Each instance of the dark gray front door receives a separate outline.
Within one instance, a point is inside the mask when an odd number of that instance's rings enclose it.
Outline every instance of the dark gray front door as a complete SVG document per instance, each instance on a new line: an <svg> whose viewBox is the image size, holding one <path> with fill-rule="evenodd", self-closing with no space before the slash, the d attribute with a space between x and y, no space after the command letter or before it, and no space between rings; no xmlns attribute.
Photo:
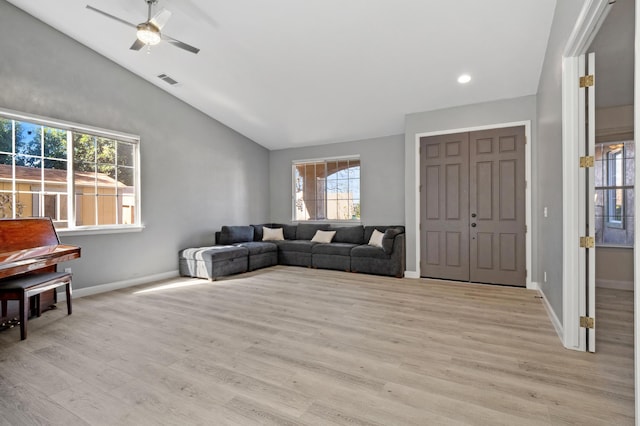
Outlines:
<svg viewBox="0 0 640 426"><path fill-rule="evenodd" d="M522 286L526 286L525 232L525 141L524 126L421 138L421 276L454 280Z"/></svg>

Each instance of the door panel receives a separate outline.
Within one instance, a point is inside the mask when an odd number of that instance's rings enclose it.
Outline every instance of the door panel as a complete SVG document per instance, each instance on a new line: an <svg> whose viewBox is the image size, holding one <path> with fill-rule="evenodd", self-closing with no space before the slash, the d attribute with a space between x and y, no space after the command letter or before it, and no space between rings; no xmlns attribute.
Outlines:
<svg viewBox="0 0 640 426"><path fill-rule="evenodd" d="M423 276L455 280L469 281L469 168L468 157L469 133L421 138L421 219L421 270Z"/></svg>
<svg viewBox="0 0 640 426"><path fill-rule="evenodd" d="M517 162L514 160L499 161L500 173L499 171L500 181L500 191L499 204L500 220L517 220L517 183L518 179L517 172Z"/></svg>
<svg viewBox="0 0 640 426"><path fill-rule="evenodd" d="M470 133L470 174L476 178L470 181L470 214L471 218L470 239L470 281L521 286L526 286L525 231L525 141L524 126L510 128L494 129Z"/></svg>
<svg viewBox="0 0 640 426"><path fill-rule="evenodd" d="M474 181L479 183L476 187L477 194L476 208L477 218L485 220L493 220L493 182L493 162L478 162L475 166L476 172Z"/></svg>

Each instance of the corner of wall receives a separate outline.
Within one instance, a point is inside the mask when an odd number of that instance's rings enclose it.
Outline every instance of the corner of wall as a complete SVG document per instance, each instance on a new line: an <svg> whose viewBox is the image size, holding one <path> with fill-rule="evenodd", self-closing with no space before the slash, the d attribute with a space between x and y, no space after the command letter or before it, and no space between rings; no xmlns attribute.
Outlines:
<svg viewBox="0 0 640 426"><path fill-rule="evenodd" d="M539 288L537 291L539 292L543 305L556 332L561 342L564 346L564 331L562 323L559 319L550 303L549 302L547 297L542 289L540 289L538 283L535 283Z"/></svg>

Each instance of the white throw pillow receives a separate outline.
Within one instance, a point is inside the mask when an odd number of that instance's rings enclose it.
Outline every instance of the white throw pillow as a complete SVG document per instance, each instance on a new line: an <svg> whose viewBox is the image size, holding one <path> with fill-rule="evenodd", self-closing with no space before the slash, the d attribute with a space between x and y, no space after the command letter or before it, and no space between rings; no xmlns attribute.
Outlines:
<svg viewBox="0 0 640 426"><path fill-rule="evenodd" d="M381 248L384 235L384 233L379 231L375 228L368 243L368 245L379 247Z"/></svg>
<svg viewBox="0 0 640 426"><path fill-rule="evenodd" d="M283 229L284 228L273 228L263 227L263 241L269 241L284 240Z"/></svg>
<svg viewBox="0 0 640 426"><path fill-rule="evenodd" d="M329 231L317 230L314 236L311 240L312 242L325 243L330 243L335 235L337 231Z"/></svg>

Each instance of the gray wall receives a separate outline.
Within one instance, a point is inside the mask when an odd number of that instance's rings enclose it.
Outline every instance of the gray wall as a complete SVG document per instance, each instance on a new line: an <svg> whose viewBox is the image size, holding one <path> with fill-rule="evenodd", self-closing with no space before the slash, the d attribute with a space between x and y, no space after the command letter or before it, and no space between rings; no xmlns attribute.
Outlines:
<svg viewBox="0 0 640 426"><path fill-rule="evenodd" d="M416 247L419 235L415 225L416 221L416 169L415 165L416 137L417 133L445 131L512 122L531 121L532 139L531 143L535 146L536 142L536 96L531 96L517 98L463 106L433 111L410 114L405 117L405 222L407 232L407 271L416 271ZM532 226L535 231L537 225L536 208L536 187L532 186L533 209ZM536 265L535 250L537 242L535 232L532 236L533 252L533 264ZM532 150L532 164L535 171L536 158L535 150ZM536 281L535 274L532 279Z"/></svg>
<svg viewBox="0 0 640 426"><path fill-rule="evenodd" d="M612 285L622 289L633 290L634 273L633 248L603 247L596 248L596 285L606 287Z"/></svg>
<svg viewBox="0 0 640 426"><path fill-rule="evenodd" d="M361 222L366 225L387 225L404 223L404 135L386 137L310 147L279 150L270 152L270 172L271 220L275 222L290 222L292 202L292 161L299 160L352 155L359 155L361 159Z"/></svg>
<svg viewBox="0 0 640 426"><path fill-rule="evenodd" d="M557 2L537 95L538 134L536 147L537 157L545 160L539 162L534 169L534 177L538 192L537 201L539 209L548 206L549 218L540 218L540 226L536 229L539 243L537 247L538 263L537 276L541 276L543 271L547 271L547 282L538 280L545 295L559 320L563 320L563 290L562 271L563 259L562 246L563 242L562 235L562 119L562 62L563 52L585 0L563 0Z"/></svg>
<svg viewBox="0 0 640 426"><path fill-rule="evenodd" d="M267 150L46 25L4 1L0 0L0 107L140 135L141 141L142 219L146 228L139 233L62 237L63 242L82 246L82 258L69 263L74 272L74 287L80 288L177 270L177 250L187 246L213 243L213 233L224 224L241 224L266 221L269 215L269 154Z"/></svg>

